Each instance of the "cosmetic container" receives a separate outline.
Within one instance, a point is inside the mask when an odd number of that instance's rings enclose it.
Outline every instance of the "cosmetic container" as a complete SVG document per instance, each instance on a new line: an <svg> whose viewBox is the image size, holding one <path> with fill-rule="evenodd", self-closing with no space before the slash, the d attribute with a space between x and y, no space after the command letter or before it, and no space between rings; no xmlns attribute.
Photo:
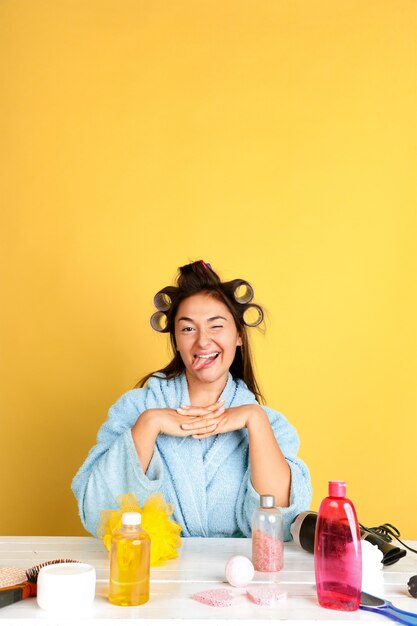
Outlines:
<svg viewBox="0 0 417 626"><path fill-rule="evenodd" d="M73 562L75 563L61 563L48 565L40 569L37 580L37 602L40 608L51 612L82 613L86 614L87 610L90 609L94 601L95 594L96 574L94 567L85 563Z"/></svg>
<svg viewBox="0 0 417 626"><path fill-rule="evenodd" d="M314 559L317 597L320 605L327 608L345 611L353 611L359 609L362 575L361 540L356 512L353 504L346 496L346 483L342 481L329 481L329 494L322 502L319 509L315 533L314 552Z"/></svg>
<svg viewBox="0 0 417 626"><path fill-rule="evenodd" d="M149 599L150 573L150 538L147 532L141 528L141 514L134 512L127 512L122 514L122 527L113 533L111 544L110 559L109 601L114 604L124 606L133 606L146 603Z"/></svg>
<svg viewBox="0 0 417 626"><path fill-rule="evenodd" d="M283 523L282 514L279 508L275 507L275 499L273 495L261 495L260 500L260 506L255 510L252 520L252 560L255 570L261 572L276 572L281 570L283 566Z"/></svg>

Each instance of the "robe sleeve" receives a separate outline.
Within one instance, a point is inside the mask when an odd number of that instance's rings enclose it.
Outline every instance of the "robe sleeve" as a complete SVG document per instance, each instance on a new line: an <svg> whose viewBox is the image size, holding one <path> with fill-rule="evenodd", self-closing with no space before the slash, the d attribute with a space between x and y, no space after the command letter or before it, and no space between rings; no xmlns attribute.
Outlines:
<svg viewBox="0 0 417 626"><path fill-rule="evenodd" d="M310 474L306 465L297 455L299 448L299 439L296 430L282 414L263 406L268 417L276 439L291 471L291 483L289 503L289 507L280 507L283 515L284 535L284 540L289 542L292 538L290 532L290 526L295 517L301 512L309 510L312 496ZM247 537L251 537L251 522L253 513L259 505L260 496L252 485L250 474L250 467L247 468L237 504L237 521L242 534Z"/></svg>
<svg viewBox="0 0 417 626"><path fill-rule="evenodd" d="M152 494L160 490L163 476L162 460L156 447L146 474L142 469L132 437L131 430L138 417L145 409L145 399L146 389L135 389L126 393L110 408L107 421L103 424L98 432L96 445L91 449L84 463L74 478L71 487L78 502L79 514L83 525L90 534L96 535L101 509L119 509L116 497L129 491L135 495L140 505Z"/></svg>

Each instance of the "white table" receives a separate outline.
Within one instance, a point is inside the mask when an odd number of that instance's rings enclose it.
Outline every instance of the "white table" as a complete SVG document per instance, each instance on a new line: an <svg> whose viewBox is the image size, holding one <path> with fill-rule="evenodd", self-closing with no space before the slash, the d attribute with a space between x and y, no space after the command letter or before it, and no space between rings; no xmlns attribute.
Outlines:
<svg viewBox="0 0 417 626"><path fill-rule="evenodd" d="M109 563L107 551L99 540L89 537L0 537L0 566L28 568L42 562L59 558L71 558L94 565L97 574L96 597L91 613L78 616L49 614L39 608L34 597L0 609L1 626L6 623L16 626L20 623L49 625L94 623L98 625L107 624L116 619L119 626L139 617L140 625L153 626L192 619L192 624L206 624L208 619L214 620L214 624L237 624L244 620L263 622L280 619L299 626L303 624L323 623L327 626L348 622L377 622L389 624L388 618L361 610L349 613L323 609L317 604L314 580L313 556L292 543L285 543L284 570L276 575L255 574L255 583L270 584L273 579L281 583L288 596L274 607L261 607L250 602L245 596L243 590L235 589L225 583L224 566L228 558L236 554L251 555L251 539L208 539L192 538L184 539L178 559L169 561L163 566L151 569L151 598L147 604L137 607L120 607L110 604L107 600ZM411 575L417 574L417 555L410 552L396 564L385 568L379 584L379 596L391 600L398 608L417 613L417 599L412 598L408 593L406 584ZM236 595L232 607L217 608L206 606L195 601L191 597L193 593L207 589L226 587ZM407 542L416 549L417 541Z"/></svg>

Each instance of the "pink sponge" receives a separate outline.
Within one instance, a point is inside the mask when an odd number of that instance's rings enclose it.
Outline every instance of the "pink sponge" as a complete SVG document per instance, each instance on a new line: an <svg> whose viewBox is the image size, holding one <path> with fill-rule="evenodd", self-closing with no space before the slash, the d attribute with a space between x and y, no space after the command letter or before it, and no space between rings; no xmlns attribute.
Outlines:
<svg viewBox="0 0 417 626"><path fill-rule="evenodd" d="M197 601L210 606L219 607L231 606L233 598L233 595L226 589L211 589L196 593L191 597Z"/></svg>
<svg viewBox="0 0 417 626"><path fill-rule="evenodd" d="M247 597L253 602L258 605L273 605L277 601L282 599L286 597L286 592L280 591L279 587L275 585L258 585L260 586L254 585L248 587L246 591Z"/></svg>

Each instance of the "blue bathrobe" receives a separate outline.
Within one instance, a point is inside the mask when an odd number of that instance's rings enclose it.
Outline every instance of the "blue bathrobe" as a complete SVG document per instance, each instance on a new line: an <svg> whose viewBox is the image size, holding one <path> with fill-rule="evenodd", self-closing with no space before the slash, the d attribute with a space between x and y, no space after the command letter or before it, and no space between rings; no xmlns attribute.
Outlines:
<svg viewBox="0 0 417 626"><path fill-rule="evenodd" d="M248 434L246 429L212 436L202 440L160 434L157 438L154 453L146 473L142 469L130 431L140 414L147 409L160 408L178 408L181 403L190 404L185 373L170 381L159 373L157 377L149 378L148 387L127 391L110 409L107 421L100 428L95 445L73 480L72 489L78 501L80 516L84 527L95 536L101 509L118 509L116 496L130 492L135 494L141 506L152 493L161 492L167 502L172 502L174 509L173 518L182 526L182 536L217 537L251 536L251 520L253 512L259 504L259 497L250 480ZM309 509L311 497L310 477L307 467L297 456L299 443L296 431L280 413L263 406L275 436L291 470L291 487L289 507L281 509L284 520L285 539L290 540L289 525L298 513ZM225 408L257 403L253 394L242 380L234 380L229 372L227 384L221 396L225 401Z"/></svg>

